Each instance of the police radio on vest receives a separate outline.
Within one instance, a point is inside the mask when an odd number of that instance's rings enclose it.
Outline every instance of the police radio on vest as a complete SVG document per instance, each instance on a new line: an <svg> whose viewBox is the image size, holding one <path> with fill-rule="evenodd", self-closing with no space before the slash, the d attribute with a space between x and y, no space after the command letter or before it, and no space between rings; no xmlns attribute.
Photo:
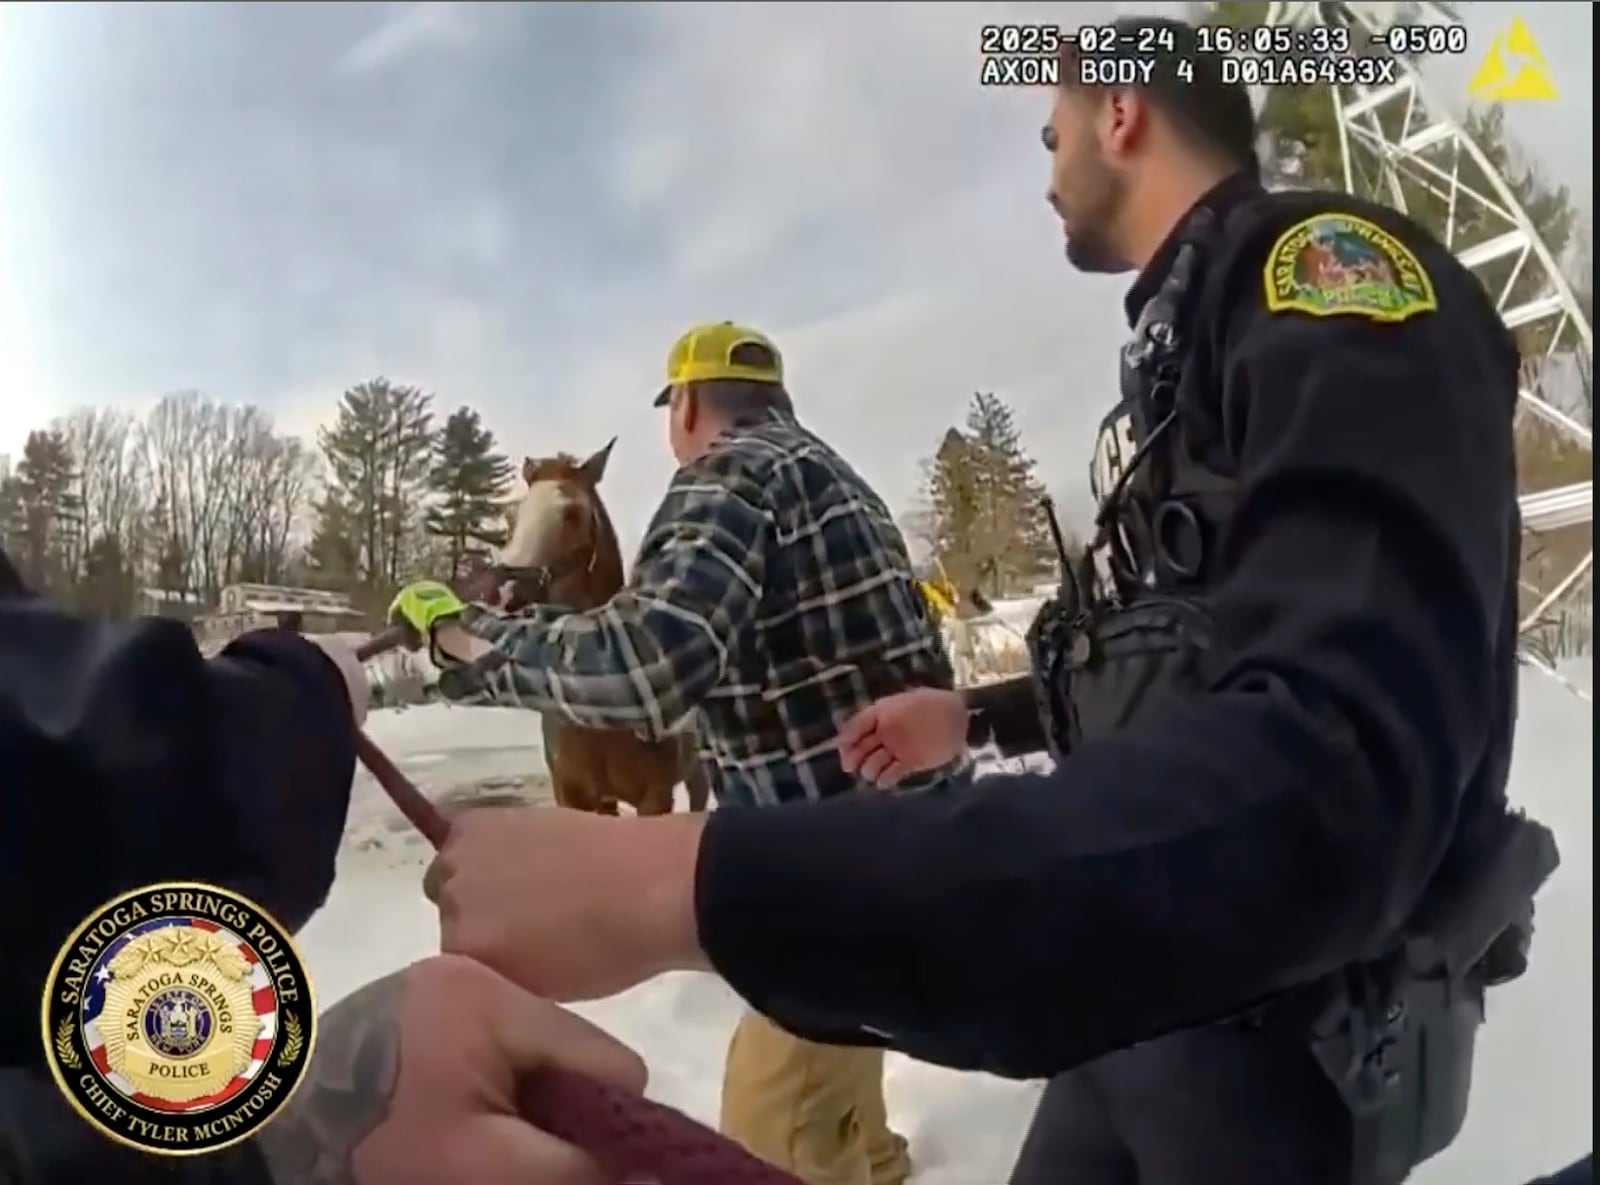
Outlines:
<svg viewBox="0 0 1600 1185"><path fill-rule="evenodd" d="M1079 84L1089 86L1119 86L1148 85L1152 77L1155 63L1153 59L1129 58L1100 58L1085 56L1078 59Z"/></svg>

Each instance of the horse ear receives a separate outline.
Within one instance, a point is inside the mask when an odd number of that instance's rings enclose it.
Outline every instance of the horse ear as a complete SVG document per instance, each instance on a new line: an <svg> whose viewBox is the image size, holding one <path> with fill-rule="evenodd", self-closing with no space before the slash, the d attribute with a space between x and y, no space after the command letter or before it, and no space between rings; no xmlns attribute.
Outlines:
<svg viewBox="0 0 1600 1185"><path fill-rule="evenodd" d="M582 465L581 469L590 486L598 486L603 477L611 451L616 442L617 438L613 437L604 447L589 458Z"/></svg>
<svg viewBox="0 0 1600 1185"><path fill-rule="evenodd" d="M536 468L534 459L530 457L525 457L523 463L521 472L524 483L531 485L533 481L533 476Z"/></svg>

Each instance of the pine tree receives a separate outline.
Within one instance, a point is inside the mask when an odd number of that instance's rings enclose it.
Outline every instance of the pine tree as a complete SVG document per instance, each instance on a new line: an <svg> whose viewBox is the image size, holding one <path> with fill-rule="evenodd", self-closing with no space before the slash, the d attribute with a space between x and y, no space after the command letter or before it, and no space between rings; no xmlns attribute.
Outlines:
<svg viewBox="0 0 1600 1185"><path fill-rule="evenodd" d="M82 517L74 491L76 478L74 462L64 433L53 430L30 432L16 473L21 529L20 554L12 557L26 584L37 590L68 599L75 575L76 535Z"/></svg>
<svg viewBox="0 0 1600 1185"><path fill-rule="evenodd" d="M190 562L172 517L170 506L165 490L159 490L145 522L144 531L146 554L153 557L153 575L155 587L164 593L186 593L191 591L189 578Z"/></svg>
<svg viewBox="0 0 1600 1185"><path fill-rule="evenodd" d="M1035 464L1023 451L1011 409L993 393L976 393L969 413L965 433L972 447L976 463L978 511L988 554L982 567L985 589L994 596L1031 588L1050 567L1054 550L1039 507L1045 491L1035 474Z"/></svg>
<svg viewBox="0 0 1600 1185"><path fill-rule="evenodd" d="M90 545L85 552L83 577L78 586L77 608L99 616L120 620L126 618L132 611L134 595L134 575L117 535L102 532Z"/></svg>
<svg viewBox="0 0 1600 1185"><path fill-rule="evenodd" d="M436 441L433 466L428 476L429 487L439 500L426 514L426 531L448 543L448 571L454 576L471 540L498 546L504 542L504 502L513 472L508 458L496 452L493 433L482 425L478 412L464 405L450 416Z"/></svg>
<svg viewBox="0 0 1600 1185"><path fill-rule="evenodd" d="M392 398L390 426L385 457L388 476L388 489L384 503L385 517L389 538L383 573L390 588L397 586L409 575L413 575L413 543L425 538L422 527L436 433L432 423L432 397L413 387L390 388Z"/></svg>
<svg viewBox="0 0 1600 1185"><path fill-rule="evenodd" d="M23 544L26 529L21 479L12 473L0 473L0 551L12 556L19 552Z"/></svg>
<svg viewBox="0 0 1600 1185"><path fill-rule="evenodd" d="M396 584L407 567L407 546L421 520L433 445L431 397L412 387L395 385L379 377L344 392L334 426L320 433L319 442L328 462L333 502L324 502L324 510L337 506L355 553L354 577L371 590Z"/></svg>
<svg viewBox="0 0 1600 1185"><path fill-rule="evenodd" d="M313 586L331 589L349 589L361 582L361 561L358 526L355 516L341 499L336 491L327 490L315 506L317 525L305 553L308 582Z"/></svg>
<svg viewBox="0 0 1600 1185"><path fill-rule="evenodd" d="M934 549L950 578L964 594L976 590L995 596L1026 590L1054 566L1054 549L1039 507L1045 491L1035 475L1034 464L1023 451L1010 407L992 393L976 393L963 432L950 428L928 466L924 496L933 517Z"/></svg>
<svg viewBox="0 0 1600 1185"><path fill-rule="evenodd" d="M954 427L947 432L935 454L926 464L927 475L924 494L932 522L929 536L934 558L961 595L979 586L985 556L980 551L978 480L974 455L969 441Z"/></svg>

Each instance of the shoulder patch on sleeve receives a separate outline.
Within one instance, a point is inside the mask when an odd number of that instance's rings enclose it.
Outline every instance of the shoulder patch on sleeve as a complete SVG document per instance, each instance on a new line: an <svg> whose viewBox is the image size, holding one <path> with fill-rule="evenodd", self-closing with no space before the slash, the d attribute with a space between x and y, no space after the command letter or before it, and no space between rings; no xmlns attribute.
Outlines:
<svg viewBox="0 0 1600 1185"><path fill-rule="evenodd" d="M1384 323L1400 323L1416 315L1438 309L1434 284L1414 253L1392 235L1370 221L1349 214L1330 211L1300 221L1276 238L1263 270L1266 306L1273 313L1294 311L1317 317L1349 315Z"/></svg>

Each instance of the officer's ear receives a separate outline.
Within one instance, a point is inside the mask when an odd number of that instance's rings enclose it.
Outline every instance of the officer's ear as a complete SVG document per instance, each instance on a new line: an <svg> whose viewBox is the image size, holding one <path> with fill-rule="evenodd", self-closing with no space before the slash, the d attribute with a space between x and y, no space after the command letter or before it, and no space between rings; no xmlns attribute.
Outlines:
<svg viewBox="0 0 1600 1185"><path fill-rule="evenodd" d="M1114 159L1127 157L1137 150L1147 134L1151 115L1151 108L1147 97L1137 90L1130 88L1110 88L1104 92L1100 117L1101 142L1108 155Z"/></svg>

